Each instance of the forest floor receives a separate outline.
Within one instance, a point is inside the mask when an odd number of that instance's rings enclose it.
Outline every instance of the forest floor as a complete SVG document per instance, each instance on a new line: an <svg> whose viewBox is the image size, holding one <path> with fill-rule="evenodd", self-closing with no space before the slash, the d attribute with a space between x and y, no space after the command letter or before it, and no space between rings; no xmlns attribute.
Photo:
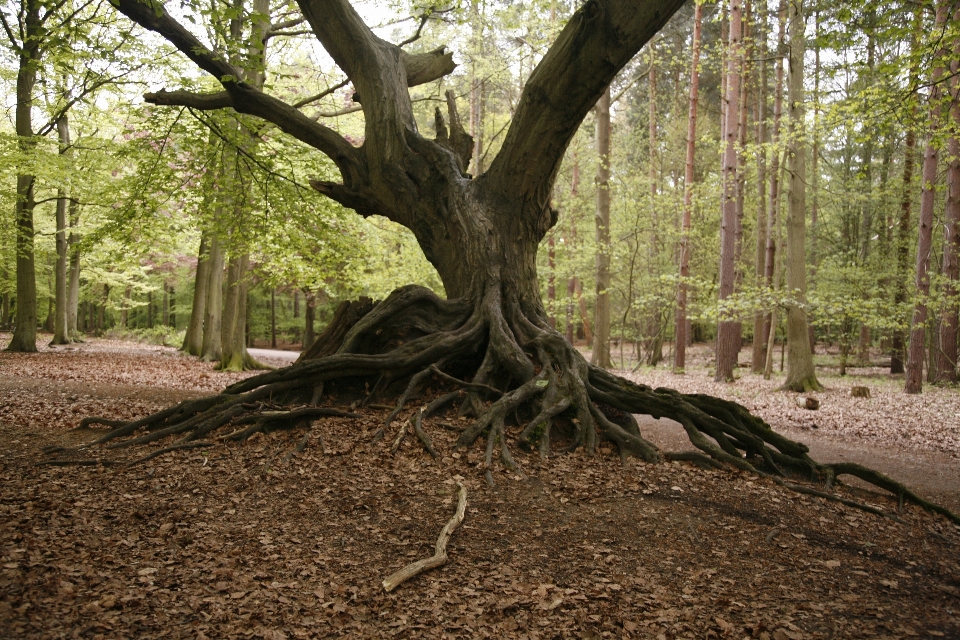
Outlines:
<svg viewBox="0 0 960 640"><path fill-rule="evenodd" d="M370 439L387 412L364 408L359 419L330 418L314 423L304 452L284 461L304 432L258 435L246 443L177 452L128 468L38 466L43 446L87 442L101 430L69 431L86 415L133 418L177 401L213 392L249 374L224 374L168 348L97 340L32 355L0 353L0 637L221 638L361 637L698 638L960 638L960 529L941 517L850 486L839 493L880 508L895 518L883 518L818 498L795 494L748 473L702 470L687 464L622 464L608 446L591 459L580 453L540 459L513 448L523 475L495 469L495 489L484 483L480 447L454 453L455 433L424 423L443 459L434 462L412 436L391 456L392 435L374 446ZM776 382L746 375L732 385L717 385L709 378L709 349L701 348L684 377L662 369L640 369L638 381L736 398L789 436L806 440L820 460L864 458L957 510L960 481L947 471L960 467L960 400L955 389L929 388L921 397L902 394L902 382L866 368L845 379L824 374L819 411L798 409L794 394L774 392ZM468 488L467 519L452 537L447 565L415 578L388 594L379 586L384 577L413 560L431 555L437 535L454 511L458 479ZM670 425L647 419L641 428L663 447L689 449ZM869 386L871 399L849 398L851 384Z"/></svg>

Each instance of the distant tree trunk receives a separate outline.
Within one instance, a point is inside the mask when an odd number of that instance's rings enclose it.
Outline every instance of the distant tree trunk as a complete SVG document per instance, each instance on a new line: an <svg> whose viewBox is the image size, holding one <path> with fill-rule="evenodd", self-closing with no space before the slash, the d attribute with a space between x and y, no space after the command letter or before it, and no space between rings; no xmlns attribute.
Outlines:
<svg viewBox="0 0 960 640"><path fill-rule="evenodd" d="M275 349L277 348L276 329L276 288L271 288L270 302L271 306L271 348Z"/></svg>
<svg viewBox="0 0 960 640"><path fill-rule="evenodd" d="M315 322L316 293L309 289L304 289L305 299L305 303L304 318L305 322L303 343L302 347L304 351L308 350L316 339L314 324Z"/></svg>
<svg viewBox="0 0 960 640"><path fill-rule="evenodd" d="M935 186L939 161L939 150L933 138L940 122L940 83L945 70L938 60L931 73L930 108L929 114L930 131L922 168L922 185L918 234L918 246L916 258L915 286L918 298L913 311L908 359L906 365L905 393L921 393L928 310L926 302L930 290L929 273L936 191ZM948 8L946 0L938 0L936 12L936 29L942 29L947 22ZM946 52L941 50L937 56L940 60Z"/></svg>
<svg viewBox="0 0 960 640"><path fill-rule="evenodd" d="M960 134L955 133L960 127L960 82L957 77L960 72L960 38L954 44L955 55L951 65L951 104L950 111L953 124L957 128L947 142L947 153L949 163L946 175L947 195L944 217L945 221L943 260L943 273L946 280L943 293L948 302L954 300L958 293L957 281L960 277L960 266L957 259L960 254L960 240L958 236L960 221ZM937 382L957 383L958 329L960 318L956 301L947 304L941 319L939 330L939 346L937 362ZM960 23L960 9L954 15L954 23Z"/></svg>
<svg viewBox="0 0 960 640"><path fill-rule="evenodd" d="M120 324L123 329L128 329L128 322L130 302L132 291L132 287L128 285L124 290L123 305L121 312Z"/></svg>
<svg viewBox="0 0 960 640"><path fill-rule="evenodd" d="M209 278L210 265L209 258L209 232L203 231L201 235L195 278L195 283L190 318L187 325L183 344L181 350L191 355L198 356L202 353L203 323Z"/></svg>
<svg viewBox="0 0 960 640"><path fill-rule="evenodd" d="M874 146L874 136L867 136L863 146L862 159L862 172L865 191L861 208L860 263L867 266L871 250L874 223L873 216L873 209L875 205L873 195L873 174L872 169ZM870 9L867 14L866 24L867 36L867 70L869 74L868 79L873 82L876 63L876 39L875 35L876 15L875 9ZM869 351L871 341L871 331L869 325L861 323L857 349L858 361L863 364L870 362ZM817 52L819 62L819 46Z"/></svg>
<svg viewBox="0 0 960 640"><path fill-rule="evenodd" d="M650 214L651 230L648 247L648 262L651 270L659 270L659 221L657 197L660 190L660 164L657 127L657 70L655 54L656 38L647 43L650 62L648 72L648 143L650 194ZM654 295L645 323L644 333L646 337L647 365L656 366L663 358L663 333L661 325L660 301Z"/></svg>
<svg viewBox="0 0 960 640"><path fill-rule="evenodd" d="M787 378L781 389L806 392L818 390L822 388L816 377L810 344L807 318L804 307L806 287L805 234L806 147L803 134L805 113L803 79L804 37L805 20L802 0L789 0L789 35L790 41L788 99L790 107L789 163L789 203L787 219L787 252L785 276L787 290L796 303L787 303Z"/></svg>
<svg viewBox="0 0 960 640"><path fill-rule="evenodd" d="M14 331L6 350L14 352L36 352L37 316L37 302L34 242L35 176L18 172L17 176L15 210L16 258L16 318ZM42 4L39 0L24 0L24 39L19 51L19 65L16 83L15 128L21 153L27 154L35 148L32 118L33 95L38 73L42 30L40 11Z"/></svg>
<svg viewBox="0 0 960 640"><path fill-rule="evenodd" d="M897 243L896 252L897 262L896 285L894 302L897 313L907 300L907 290L906 286L908 269L910 224L913 198L913 175L915 160L916 132L911 123L907 129L904 146L902 197L897 228ZM903 329L898 328L893 331L891 343L891 357L890 374L904 373L904 350L905 342ZM911 54L915 54L922 25L921 10L918 6L914 14L914 28L911 43ZM910 69L910 86L917 86L919 79L919 70L915 62ZM914 101L911 107L911 122L915 119L917 107Z"/></svg>
<svg viewBox="0 0 960 640"><path fill-rule="evenodd" d="M293 318L300 318L300 301L299 290L295 289L293 292Z"/></svg>
<svg viewBox="0 0 960 640"><path fill-rule="evenodd" d="M70 343L67 328L67 292L68 240L67 236L68 220L68 194L65 188L59 187L56 208L56 244L57 258L55 270L55 317L51 345L61 345ZM72 154L68 116L64 113L56 121L61 156Z"/></svg>
<svg viewBox="0 0 960 640"><path fill-rule="evenodd" d="M742 30L741 0L731 0L730 8L727 71L725 98L725 112L723 170L723 204L722 209L719 296L721 302L733 296L736 277L735 255L736 251L737 204L737 187L736 172L738 160L737 145L739 120L740 68ZM728 319L721 319L718 326L715 381L733 381L733 367L737 361L741 340L738 322Z"/></svg>
<svg viewBox="0 0 960 640"><path fill-rule="evenodd" d="M596 258L596 294L594 324L594 335L591 363L606 369L613 368L609 351L610 337L610 301L609 290L611 285L610 262L610 192L609 188L611 148L610 91L609 86L596 105L596 139L598 158L596 178L597 188L595 221L597 249Z"/></svg>
<svg viewBox="0 0 960 640"><path fill-rule="evenodd" d="M767 222L767 240L765 256L765 282L771 290L779 285L779 276L774 275L780 260L779 233L780 218L781 200L781 174L782 170L780 145L784 78L784 66L786 19L786 0L780 0L778 8L778 29L774 99L772 142L773 154L771 160L769 210ZM773 341L776 331L775 311L771 310L765 317L763 334L765 342L764 349L766 353L764 368L764 378L769 379L771 374Z"/></svg>
<svg viewBox="0 0 960 640"><path fill-rule="evenodd" d="M767 68L767 9L766 0L759 7L758 25L757 52L759 71L756 75L756 98L754 105L755 134L757 146L757 171L758 197L757 202L755 282L758 287L764 285L765 265L765 253L767 236L766 183L766 168ZM763 372L765 352L764 318L766 314L759 310L754 316L752 349L751 356L751 371L756 374Z"/></svg>
<svg viewBox="0 0 960 640"><path fill-rule="evenodd" d="M556 307L556 251L555 232L551 231L548 236L548 269L547 302L548 321L552 329L556 329L557 324Z"/></svg>
<svg viewBox="0 0 960 640"><path fill-rule="evenodd" d="M576 275L572 275L568 278L567 287L568 299L566 313L566 326L565 337L572 346L577 336L575 307L578 301L580 288L579 280ZM574 198L578 195L579 181L579 165L577 154L574 152L571 182L571 194ZM575 247L577 235L577 223L576 216L570 215L570 228L569 247Z"/></svg>
<svg viewBox="0 0 960 640"><path fill-rule="evenodd" d="M80 237L74 231L79 225L79 206L76 200L71 200L68 207L70 231L68 238L68 250L69 258L67 299L66 312L67 334L74 343L80 339L77 325L80 281Z"/></svg>
<svg viewBox="0 0 960 640"><path fill-rule="evenodd" d="M153 295L153 291L148 291L147 318L147 328L153 328L154 324L153 321L154 312Z"/></svg>
<svg viewBox="0 0 960 640"><path fill-rule="evenodd" d="M168 286L166 282L162 282L162 286L163 294L161 306L162 314L162 326L170 326L170 307Z"/></svg>
<svg viewBox="0 0 960 640"><path fill-rule="evenodd" d="M686 313L688 290L687 281L689 277L691 220L692 216L697 122L697 116L699 92L699 63L702 32L702 5L698 1L695 6L691 64L691 77L685 167L684 200L680 234L679 268L680 278L675 326L675 351L674 368L678 371L685 370L685 356L688 337L688 322Z"/></svg>

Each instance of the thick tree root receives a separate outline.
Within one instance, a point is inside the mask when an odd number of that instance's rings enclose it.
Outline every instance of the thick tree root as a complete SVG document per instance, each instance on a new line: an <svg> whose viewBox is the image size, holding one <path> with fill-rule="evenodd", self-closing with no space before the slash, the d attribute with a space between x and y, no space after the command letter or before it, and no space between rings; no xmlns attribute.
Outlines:
<svg viewBox="0 0 960 640"><path fill-rule="evenodd" d="M829 491L839 475L850 475L959 524L959 516L922 498L894 480L856 464L821 464L809 458L807 446L782 436L740 404L710 396L639 385L592 366L541 317L536 307L522 308L519 302L505 302L497 289L489 289L478 301L447 301L420 287L398 289L382 303L341 307L338 318L307 353L317 355L280 370L264 373L231 385L220 394L186 402L118 427L76 450L48 451L55 456L97 448L110 450L149 444L175 436L174 448L204 439L243 441L258 432L295 428L314 420L358 415L318 405L323 394L365 391L354 404L371 408L377 395L398 397L381 427L371 438L377 444L410 404L431 388L447 390L405 417L390 450L396 454L410 427L431 457L441 458L426 429L432 415L450 407L473 420L463 429L440 421L437 426L461 432L456 447L468 447L485 436L484 476L492 486L495 462L512 472L522 473L510 450L509 441L549 458L554 447L567 452L581 447L592 456L600 438L615 444L622 459L633 456L652 463L663 459L686 460L713 467L732 468L770 478L785 488L844 502ZM642 436L634 413L675 420L682 425L696 451L665 454ZM873 506L850 504L875 513ZM798 479L814 484L810 488L796 483Z"/></svg>
<svg viewBox="0 0 960 640"><path fill-rule="evenodd" d="M454 531L464 520L467 501L467 492L463 484L458 482L459 492L458 504L455 513L442 530L436 543L434 555L408 565L386 578L382 583L383 588L388 593L404 582L428 570L444 565L447 561L446 547Z"/></svg>

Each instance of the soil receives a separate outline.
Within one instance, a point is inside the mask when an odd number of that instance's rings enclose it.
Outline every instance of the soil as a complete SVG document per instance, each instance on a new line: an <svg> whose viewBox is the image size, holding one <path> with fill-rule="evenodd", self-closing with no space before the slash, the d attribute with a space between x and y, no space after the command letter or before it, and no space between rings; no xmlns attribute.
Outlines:
<svg viewBox="0 0 960 640"><path fill-rule="evenodd" d="M513 447L522 475L494 468L495 488L484 483L481 447L454 452L455 432L440 426L463 424L450 414L424 423L442 459L434 461L411 433L391 456L397 426L375 446L370 441L388 413L381 409L359 409L360 419L326 418L314 422L302 453L287 457L304 437L304 430L258 435L247 442L171 453L135 467L43 466L43 446L86 443L102 430L70 430L84 415L131 418L187 398L210 393L248 374L214 374L210 366L163 348L94 341L71 350L57 349L34 355L0 353L0 636L21 638L74 637L255 637L273 639L297 637L761 638L960 637L960 529L943 518L854 487L839 487L840 494L878 507L894 517L883 518L822 499L795 494L747 473L701 469L685 463L626 464L607 446L591 459L579 452L540 460ZM880 430L852 436L821 418L819 428L773 425L810 444L818 458L861 459L955 507L959 488L950 437L888 446ZM452 535L448 563L385 593L379 583L406 563L431 555L438 534L455 509L457 480L469 490L466 522ZM663 420L642 422L646 435L665 447L690 449ZM859 417L868 423L892 420L883 414L885 386L872 385L876 403L862 405ZM774 408L785 395L767 391L750 400ZM152 449L96 453L112 459L128 459ZM697 375L667 378L694 385ZM650 370L639 375L658 380L665 374Z"/></svg>

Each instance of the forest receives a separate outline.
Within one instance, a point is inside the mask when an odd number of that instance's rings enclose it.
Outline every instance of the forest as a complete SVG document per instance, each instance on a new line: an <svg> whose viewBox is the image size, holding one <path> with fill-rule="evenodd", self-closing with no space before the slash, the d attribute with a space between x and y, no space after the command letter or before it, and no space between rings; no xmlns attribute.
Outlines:
<svg viewBox="0 0 960 640"><path fill-rule="evenodd" d="M688 3L620 72L569 143L550 198L560 217L536 252L541 293L552 327L596 352L593 362L625 368L665 362L682 371L686 344L717 340L717 378L733 380L738 343L752 343L751 370L772 372L774 346L806 332L811 354L791 344L788 387L817 388L811 357L818 347L839 350L840 367L870 361L872 347L913 393L925 383L956 382L958 160L957 25L951 4L806 3L802 9L786 2ZM365 296L380 300L400 285L416 283L443 294L443 283L408 230L379 215L359 218L308 184L338 171L332 163L232 109L180 104L150 90L168 84L203 91L211 84L163 41L139 30L100 3L67 5L21 2L5 8L4 77L7 114L2 125L3 205L0 325L18 330L11 349L34 350L36 326L49 330L60 345L85 334L138 336L168 342L209 360L221 360L220 326L236 326L239 338L227 347L224 369L254 364L229 358L243 343L308 343L342 300ZM380 32L414 52L454 50L452 73L413 88L411 100L420 131L434 129L433 112L450 90L474 142L469 174L481 176L501 146L524 84L576 5L555 2L365 6ZM363 116L352 87L331 59L313 49L295 5L225 8L223 15L200 11L216 49L247 60L263 87L359 144L363 139Z"/></svg>
<svg viewBox="0 0 960 640"><path fill-rule="evenodd" d="M0 420L0 504L5 511L0 635L144 633L266 637L400 633L487 635L607 637L827 637L867 635L956 632L958 500L956 395L960 290L960 2L943 0L913 2L561 0L212 0L8 0L0 10L5 117L0 122ZM764 580L782 570L781 596L756 596ZM52 551L46 537L61 529L74 542ZM910 601L897 609L900 582L912 584ZM84 510L98 492L117 500ZM829 574L808 589L806 571Z"/></svg>

